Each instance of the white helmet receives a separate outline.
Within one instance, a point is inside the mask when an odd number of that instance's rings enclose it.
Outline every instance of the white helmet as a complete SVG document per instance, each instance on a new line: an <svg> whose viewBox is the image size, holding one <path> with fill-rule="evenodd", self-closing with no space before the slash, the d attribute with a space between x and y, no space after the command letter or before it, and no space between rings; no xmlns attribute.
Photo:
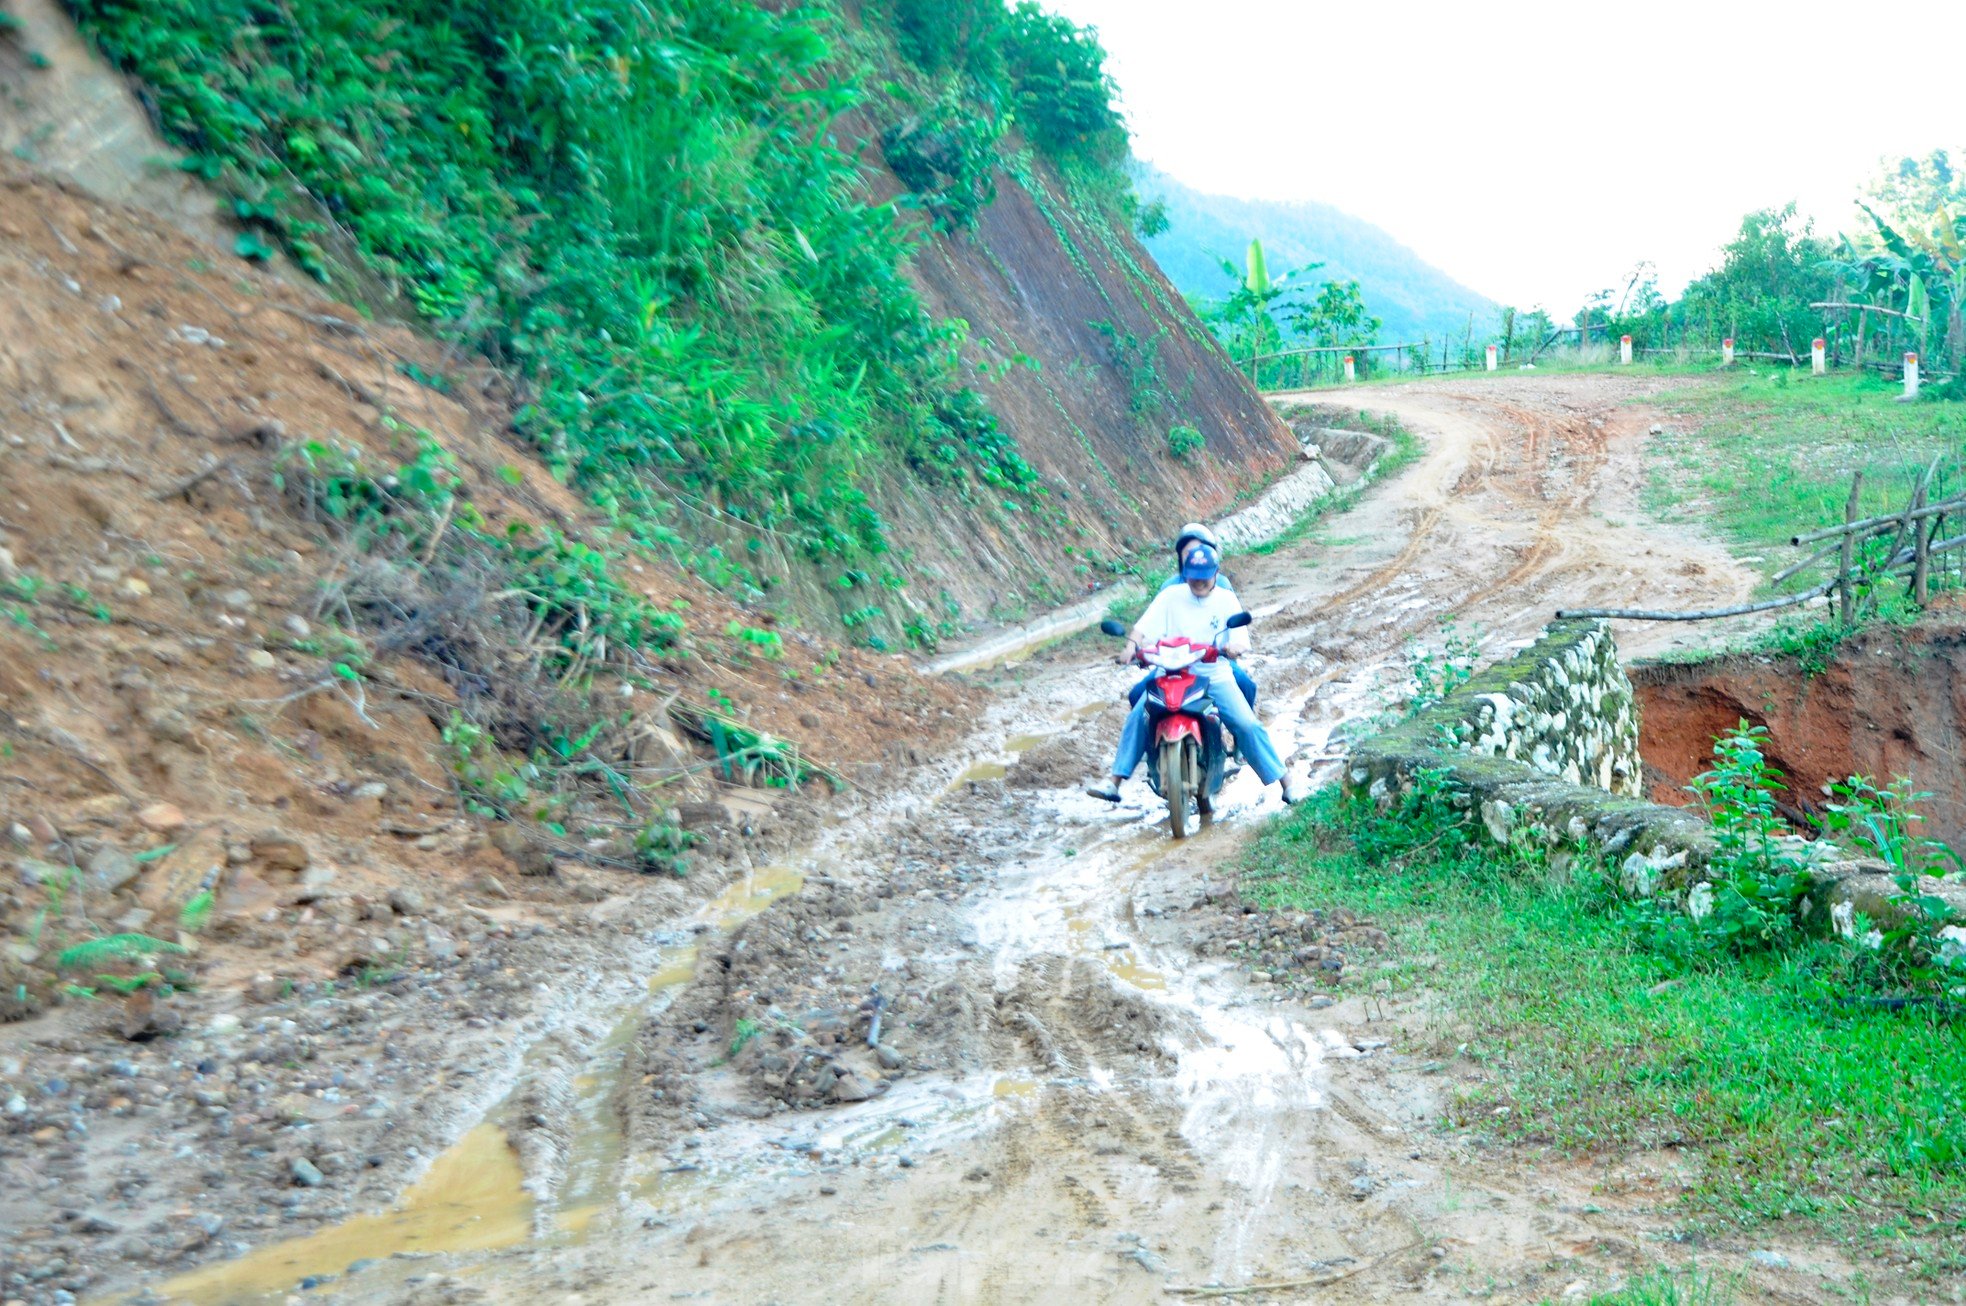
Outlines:
<svg viewBox="0 0 1966 1306"><path fill-rule="evenodd" d="M1178 559L1187 544L1192 541L1199 541L1206 544L1219 555L1220 545L1214 533L1206 526L1198 522L1190 522L1182 527L1174 543L1174 551Z"/></svg>

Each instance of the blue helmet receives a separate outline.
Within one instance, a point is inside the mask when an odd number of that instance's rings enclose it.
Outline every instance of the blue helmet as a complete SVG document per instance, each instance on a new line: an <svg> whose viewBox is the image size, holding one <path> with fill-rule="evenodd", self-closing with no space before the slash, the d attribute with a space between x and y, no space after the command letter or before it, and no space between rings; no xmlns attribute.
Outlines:
<svg viewBox="0 0 1966 1306"><path fill-rule="evenodd" d="M1180 571L1183 581L1201 581L1215 579L1219 570L1219 560L1217 550L1209 544L1201 541L1192 541L1180 556Z"/></svg>

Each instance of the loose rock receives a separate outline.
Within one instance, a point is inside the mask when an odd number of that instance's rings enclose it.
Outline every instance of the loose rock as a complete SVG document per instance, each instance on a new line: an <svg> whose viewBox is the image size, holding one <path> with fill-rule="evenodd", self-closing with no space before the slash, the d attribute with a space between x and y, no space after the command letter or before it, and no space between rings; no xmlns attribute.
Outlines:
<svg viewBox="0 0 1966 1306"><path fill-rule="evenodd" d="M178 807L166 802L156 802L143 807L137 814L137 820L144 828L154 832L167 833L180 829L188 822L184 814Z"/></svg>

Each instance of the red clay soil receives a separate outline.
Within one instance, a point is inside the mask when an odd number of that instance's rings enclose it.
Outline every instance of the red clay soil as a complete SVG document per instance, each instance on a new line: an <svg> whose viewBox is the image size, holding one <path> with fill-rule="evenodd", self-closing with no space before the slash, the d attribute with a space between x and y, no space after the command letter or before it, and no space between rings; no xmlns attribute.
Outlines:
<svg viewBox="0 0 1966 1306"><path fill-rule="evenodd" d="M1639 704L1648 798L1660 802L1688 805L1687 783L1712 764L1714 737L1744 721L1769 730L1768 758L1788 779L1783 802L1792 820L1822 809L1826 786L1858 773L1882 784L1902 776L1933 796L1921 806L1927 818L1921 833L1956 847L1966 846L1966 771L1960 763L1966 708L1966 619L1955 613L1906 629L1872 629L1845 642L1824 672L1806 675L1795 658L1741 654L1697 664L1639 663L1630 669Z"/></svg>

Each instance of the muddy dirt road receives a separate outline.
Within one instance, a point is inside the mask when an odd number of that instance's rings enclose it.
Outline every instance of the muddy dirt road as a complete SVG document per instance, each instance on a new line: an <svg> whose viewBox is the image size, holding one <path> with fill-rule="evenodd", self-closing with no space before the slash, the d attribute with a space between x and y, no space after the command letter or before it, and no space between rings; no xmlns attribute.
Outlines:
<svg viewBox="0 0 1966 1306"><path fill-rule="evenodd" d="M404 1209L161 1286L163 1296L237 1301L324 1274L317 1295L350 1301L1127 1302L1163 1300L1169 1287L1290 1283L1281 1299L1341 1302L1490 1293L1526 1301L1603 1289L1663 1258L1674 1162L1648 1156L1589 1166L1486 1153L1436 1122L1472 1066L1453 1057L1455 1030L1424 1000L1373 993L1376 930L1344 918L1269 923L1299 932L1320 984L1280 986L1236 963L1229 949L1249 920L1232 909L1227 867L1278 800L1240 777L1216 826L1176 846L1142 783L1116 812L1078 792L1109 755L1126 675L1087 640L1033 663L989 674L995 701L971 756L926 765L935 785L736 883L720 900L662 935L646 998L621 1010L606 1036L530 1054L518 1087L406 1197ZM1349 403L1397 413L1427 444L1426 456L1303 545L1230 563L1256 620L1260 708L1301 771L1328 776L1347 724L1378 708L1404 676L1404 644L1452 613L1489 656L1535 635L1557 604L1707 605L1747 594L1753 579L1710 540L1648 524L1639 506L1647 381L1571 376L1480 378L1350 392ZM1808 1299L1812 1279L1709 1246L1703 1265L1748 1265L1766 1293ZM1625 652L1655 651L1683 629L1620 630Z"/></svg>

